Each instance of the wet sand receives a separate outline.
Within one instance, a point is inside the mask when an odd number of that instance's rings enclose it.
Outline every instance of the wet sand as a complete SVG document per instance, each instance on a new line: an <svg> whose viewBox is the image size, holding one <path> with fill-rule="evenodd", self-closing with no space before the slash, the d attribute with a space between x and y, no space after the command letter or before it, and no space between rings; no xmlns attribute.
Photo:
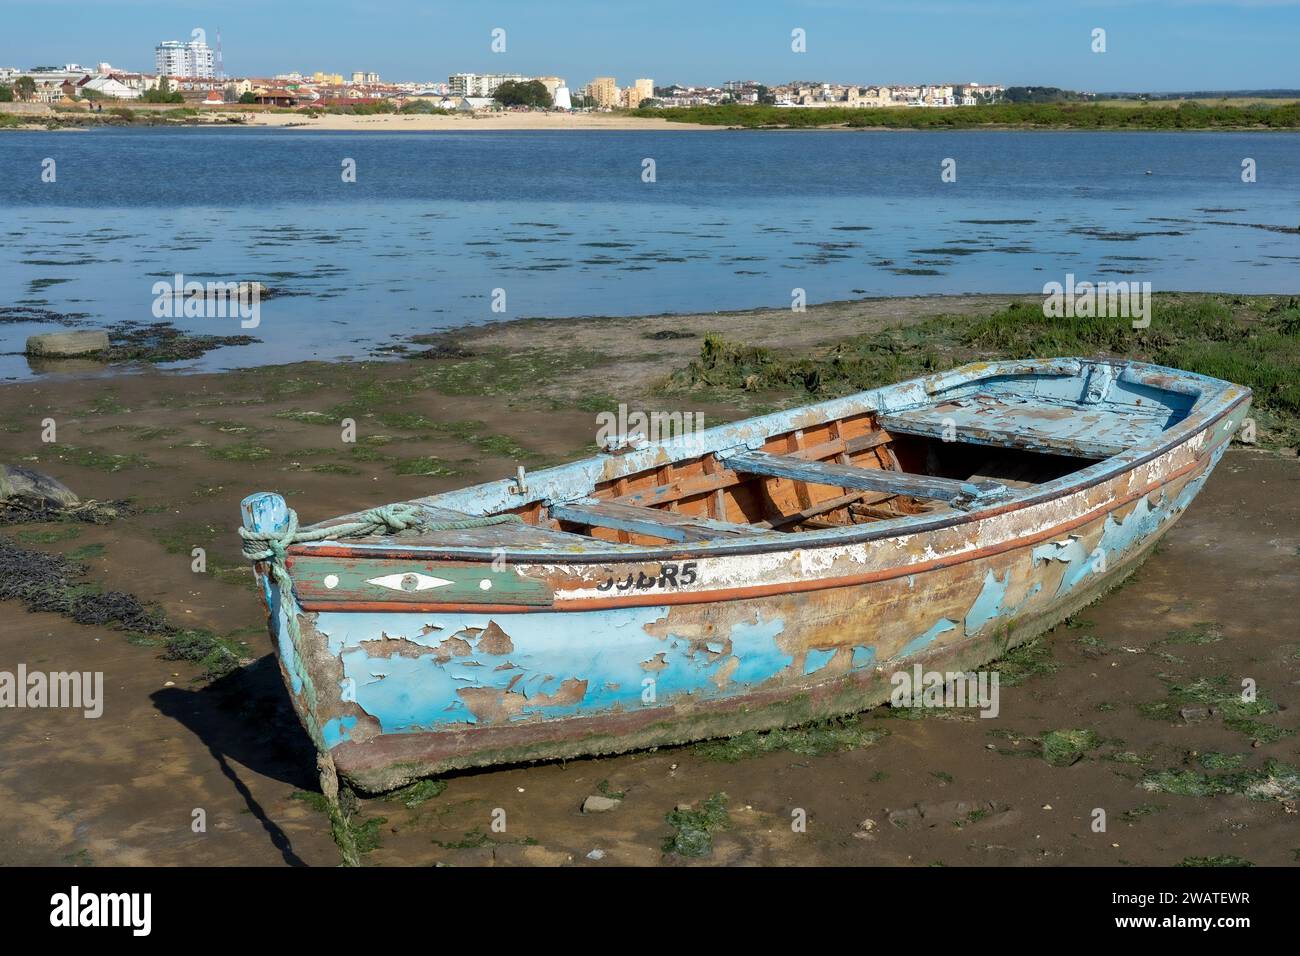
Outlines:
<svg viewBox="0 0 1300 956"><path fill-rule="evenodd" d="M582 455L594 440L594 416L583 400L599 391L639 407L702 411L712 421L744 414L740 407L656 396L655 383L698 352L701 334L715 327L754 345L811 344L942 311L980 310L1007 297L956 297L943 300L883 300L812 310L794 329L786 312L549 323L546 349L535 322L500 326L455 336L475 357L335 365L313 364L190 377L150 372L107 379L36 382L0 387L0 459L53 473L87 498L132 500L137 513L108 525L48 524L0 528L25 548L86 554L87 581L160 603L170 621L246 641L247 665L209 685L190 662L172 661L116 631L0 603L0 669L104 671L107 701L97 721L62 710L0 710L0 862L19 864L335 864L326 818L302 797L316 789L312 753L279 684L262 611L234 535L238 501L252 490L280 490L308 522L349 510L506 476L520 459L533 467ZM672 809L725 792L731 825L717 832L707 864L1173 864L1189 857L1235 856L1265 866L1297 860L1293 790L1256 800L1237 794L1198 797L1144 790L1144 772L1201 769L1201 754L1240 756L1240 770L1300 762L1294 735L1267 742L1225 726L1220 716L1152 720L1137 709L1167 695L1165 678L1223 677L1231 688L1250 676L1282 709L1262 722L1294 733L1300 705L1300 467L1294 458L1242 448L1229 453L1192 507L1133 580L1046 637L1047 657L1021 685L1003 688L998 719L947 711L915 720L876 710L862 721L888 734L868 747L812 757L781 751L727 763L696 747L450 775L444 792L411 809L390 798L362 799L358 818L380 845L364 857L368 864L680 864L662 850ZM1040 757L1035 739L1057 729L1091 729L1101 741L1072 766L1054 767ZM587 795L621 792L621 806L601 815L579 811ZM358 443L344 446L336 422L342 408L358 419ZM1186 642L1169 637L1209 626L1222 639ZM191 572L192 547L206 548L208 573ZM44 418L56 419L58 444L40 442ZM1107 833L1090 829L1095 807L1108 811ZM689 337L654 341L641 335L666 329ZM195 809L206 811L206 833L191 828ZM807 812L806 833L790 827L797 810ZM506 832L491 829L496 809L505 810Z"/></svg>

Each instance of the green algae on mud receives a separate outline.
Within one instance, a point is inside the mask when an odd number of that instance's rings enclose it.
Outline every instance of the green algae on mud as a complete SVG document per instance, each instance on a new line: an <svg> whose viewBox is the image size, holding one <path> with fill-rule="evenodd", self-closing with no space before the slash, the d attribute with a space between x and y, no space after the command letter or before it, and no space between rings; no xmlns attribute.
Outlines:
<svg viewBox="0 0 1300 956"><path fill-rule="evenodd" d="M1098 734L1089 729L1049 730L1040 736L1041 753L1044 760L1053 766L1060 767L1070 766L1083 758L1085 754L1099 747L1103 741Z"/></svg>
<svg viewBox="0 0 1300 956"><path fill-rule="evenodd" d="M804 756L819 756L840 751L859 749L872 745L888 734L888 731L862 727L858 715L816 721L805 725L762 732L750 731L732 737L701 742L692 746L692 752L705 760L730 763L778 751Z"/></svg>
<svg viewBox="0 0 1300 956"><path fill-rule="evenodd" d="M1215 774L1202 773L1189 768L1179 768L1148 772L1141 780L1142 789L1152 792L1159 792L1192 797L1207 797L1223 795L1244 796L1253 801L1272 801L1293 802L1300 797L1300 770L1277 759L1269 757L1259 769L1236 770Z"/></svg>
<svg viewBox="0 0 1300 956"><path fill-rule="evenodd" d="M674 831L663 843L663 853L690 858L703 858L711 855L713 848L713 836L716 831L727 828L731 825L730 816L727 808L728 796L723 792L718 792L701 802L698 808L682 806L674 809L665 815L665 820Z"/></svg>
<svg viewBox="0 0 1300 956"><path fill-rule="evenodd" d="M1172 722L1178 719L1206 719L1217 714L1221 715L1224 726L1257 740L1272 742L1295 734L1294 730L1263 722L1255 718L1277 714L1280 706L1263 693L1247 687L1232 688L1232 679L1227 674L1213 674L1182 679L1171 675L1159 675L1169 692L1164 697L1138 705L1138 712L1151 719Z"/></svg>
<svg viewBox="0 0 1300 956"><path fill-rule="evenodd" d="M736 344L715 333L706 336L698 356L664 382L662 393L700 392L744 402L749 397L781 395L785 406L852 393L985 359L1076 356L1113 356L1152 362L1252 387L1260 445L1295 448L1300 442L1300 297L1156 294L1148 328L1134 329L1129 321L1116 318L1051 318L1038 305L1017 301L988 315L937 315L925 321L858 335L803 355L785 355L768 348Z"/></svg>
<svg viewBox="0 0 1300 956"><path fill-rule="evenodd" d="M18 600L29 610L60 614L80 625L105 626L124 633L129 641L137 644L163 647L163 659L189 661L198 665L205 679L215 680L235 670L249 658L247 642L217 635L203 629L178 627L167 620L161 608L143 602L131 593L109 590L85 580L87 570L81 560L48 552L20 548L0 535L0 600Z"/></svg>
<svg viewBox="0 0 1300 956"><path fill-rule="evenodd" d="M447 788L448 784L445 780L431 778L417 781L404 787L385 795L385 799L396 800L408 809L414 809L422 805L429 800L440 796Z"/></svg>

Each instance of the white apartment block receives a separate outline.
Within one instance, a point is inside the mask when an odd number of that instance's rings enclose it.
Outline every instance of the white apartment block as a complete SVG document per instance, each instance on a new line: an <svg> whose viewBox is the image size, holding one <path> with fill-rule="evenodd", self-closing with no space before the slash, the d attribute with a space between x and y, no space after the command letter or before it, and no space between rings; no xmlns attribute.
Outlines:
<svg viewBox="0 0 1300 956"><path fill-rule="evenodd" d="M170 40L159 43L155 49L155 68L158 75L185 77L210 78L214 76L214 52L202 41L190 41L186 42Z"/></svg>
<svg viewBox="0 0 1300 956"><path fill-rule="evenodd" d="M501 85L507 82L526 82L528 78L519 74L490 74L458 73L450 76L448 82L450 95L462 97L491 97Z"/></svg>

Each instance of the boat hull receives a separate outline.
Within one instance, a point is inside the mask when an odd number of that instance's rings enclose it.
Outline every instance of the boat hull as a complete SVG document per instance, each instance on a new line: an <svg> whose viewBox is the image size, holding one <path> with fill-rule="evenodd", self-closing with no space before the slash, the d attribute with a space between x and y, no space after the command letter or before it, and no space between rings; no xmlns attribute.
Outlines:
<svg viewBox="0 0 1300 956"><path fill-rule="evenodd" d="M947 672L979 669L1091 602L1132 572L1198 493L1248 410L1247 399L1165 450L1084 487L1067 487L1046 499L984 510L938 527L853 543L701 556L676 568L674 588L638 587L637 582L662 580L662 565L610 561L514 569L520 578L552 580L563 601L473 606L348 608L282 595L270 576L262 577L287 683L301 716L310 709L340 774L362 790L379 791L452 769L613 753L798 724L812 719L861 711L889 700L892 674L916 665ZM333 561L343 574L349 559L326 556L290 564L296 583L322 570L310 562ZM286 637L287 615L297 617L303 655ZM419 566L435 575L437 561ZM390 560L390 570L414 565Z"/></svg>

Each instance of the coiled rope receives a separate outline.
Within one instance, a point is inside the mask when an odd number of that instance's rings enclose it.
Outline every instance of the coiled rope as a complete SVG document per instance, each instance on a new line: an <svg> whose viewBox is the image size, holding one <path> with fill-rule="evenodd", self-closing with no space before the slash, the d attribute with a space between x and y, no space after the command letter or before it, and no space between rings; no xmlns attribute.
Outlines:
<svg viewBox="0 0 1300 956"><path fill-rule="evenodd" d="M500 515L438 521L429 519L427 513L417 505L403 503L383 506L363 513L357 520L309 530L300 530L297 513L289 508L286 528L281 532L265 532L239 528L245 558L253 562L264 562L279 591L284 623L294 650L294 661L284 663L301 687L305 706L301 709L304 724L315 748L322 792L326 801L333 837L340 850L344 866L360 866L354 835L340 804L338 774L317 717L317 693L306 667L305 650L296 614L286 604L286 598L292 599L293 585L286 563L289 548L296 544L376 535L463 530L509 523L523 523L517 515Z"/></svg>

